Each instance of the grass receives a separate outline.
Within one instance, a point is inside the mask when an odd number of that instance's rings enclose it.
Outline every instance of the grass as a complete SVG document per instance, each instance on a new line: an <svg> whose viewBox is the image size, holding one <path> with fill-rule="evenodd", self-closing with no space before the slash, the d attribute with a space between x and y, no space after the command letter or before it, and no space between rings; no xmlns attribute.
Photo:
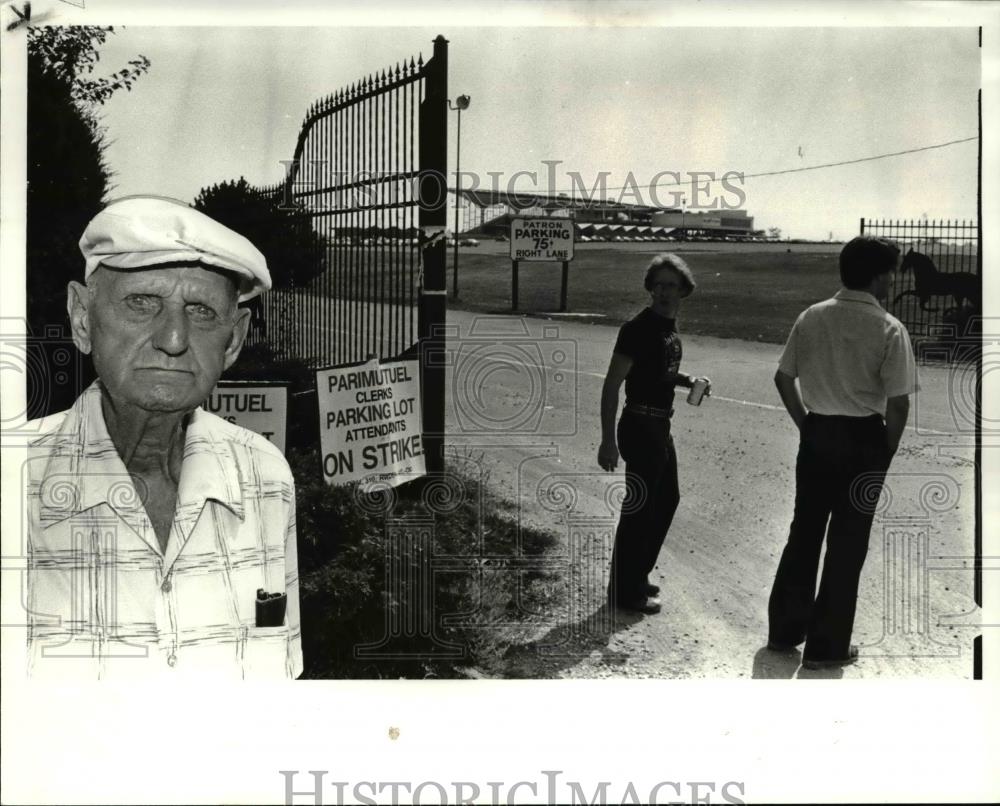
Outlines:
<svg viewBox="0 0 1000 806"><path fill-rule="evenodd" d="M687 333L783 344L798 314L809 305L833 295L840 286L836 251L801 252L703 251L681 253L693 271L699 288L683 303L682 328ZM653 253L610 249L579 250L569 269L568 309L571 314L601 314L600 323L619 324L629 319L649 303L641 282ZM509 312L511 308L511 261L504 255L462 253L459 266L460 299L448 301L451 307L478 312ZM519 311L530 315L558 312L561 265L556 263L521 263L519 270ZM451 260L448 267L450 291Z"/></svg>
<svg viewBox="0 0 1000 806"><path fill-rule="evenodd" d="M662 251L676 251L690 264L699 288L682 306L681 329L686 333L782 344L799 313L810 305L833 295L840 288L838 257L842 244L785 242L772 244L705 242L579 244L569 270L567 318L612 325L626 322L649 303L641 281L652 255ZM511 265L507 244L484 240L480 248L464 248L460 251L459 300L452 298L453 257L449 250L444 264L449 308L503 315L511 312ZM331 271L313 281L308 290L316 299L339 295L354 299L374 299L411 306L410 283L417 281L398 264L381 264L372 256L373 263L363 263L338 280ZM561 263L521 263L519 270L519 313L543 317L559 312ZM887 310L902 320L914 337L930 337L938 325L951 322L947 315L922 311L913 296L893 303L899 292L913 287L912 272L897 272L890 286ZM971 270L974 256L962 251L962 262L950 262L935 252L936 261L947 270ZM278 313L273 319L294 322L297 316Z"/></svg>
<svg viewBox="0 0 1000 806"><path fill-rule="evenodd" d="M226 378L242 380L279 379L291 383L286 455L295 478L304 677L316 679L461 678L474 668L481 674L501 674L506 653L534 629L533 614L553 608L562 589L558 573L538 568L534 561L559 544L559 534L519 524L517 507L490 491L482 454L452 449L446 458L447 472L440 478L429 477L406 484L388 498L361 495L353 485L331 487L320 477L314 395L305 394L312 386L313 372L301 361L278 361L264 343L246 349Z"/></svg>

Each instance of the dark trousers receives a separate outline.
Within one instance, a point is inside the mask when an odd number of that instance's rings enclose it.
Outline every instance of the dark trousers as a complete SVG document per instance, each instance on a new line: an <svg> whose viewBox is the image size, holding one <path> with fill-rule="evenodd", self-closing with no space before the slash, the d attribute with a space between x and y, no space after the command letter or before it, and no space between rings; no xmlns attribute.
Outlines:
<svg viewBox="0 0 1000 806"><path fill-rule="evenodd" d="M803 658L816 661L848 658L860 576L868 548L871 525L890 459L885 426L880 417L844 417L809 414L802 428L796 466L796 492L794 514L787 543L782 554L769 601L769 641L792 646L805 641ZM818 593L816 581L824 535L826 539L826 551Z"/></svg>
<svg viewBox="0 0 1000 806"><path fill-rule="evenodd" d="M670 420L624 411L617 428L619 450L625 462L626 492L616 533L610 573L609 597L612 601L627 602L645 598L645 587L679 503L679 494L676 453L670 433Z"/></svg>

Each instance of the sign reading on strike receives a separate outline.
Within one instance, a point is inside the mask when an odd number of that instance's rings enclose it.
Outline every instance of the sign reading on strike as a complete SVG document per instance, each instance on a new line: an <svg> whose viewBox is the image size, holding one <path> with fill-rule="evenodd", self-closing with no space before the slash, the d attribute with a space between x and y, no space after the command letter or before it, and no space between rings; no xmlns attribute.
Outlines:
<svg viewBox="0 0 1000 806"><path fill-rule="evenodd" d="M203 404L204 409L228 421L264 436L284 453L286 440L287 400L287 387L279 384L267 385L229 381L219 383Z"/></svg>
<svg viewBox="0 0 1000 806"><path fill-rule="evenodd" d="M317 390L323 475L328 484L359 482L363 489L385 485L394 486L426 473L422 441L419 372L419 362L415 360L382 364L374 359L362 366L317 371Z"/></svg>
<svg viewBox="0 0 1000 806"><path fill-rule="evenodd" d="M564 218L516 218L511 221L510 235L511 259L519 261L568 261L574 258L574 224L572 220Z"/></svg>

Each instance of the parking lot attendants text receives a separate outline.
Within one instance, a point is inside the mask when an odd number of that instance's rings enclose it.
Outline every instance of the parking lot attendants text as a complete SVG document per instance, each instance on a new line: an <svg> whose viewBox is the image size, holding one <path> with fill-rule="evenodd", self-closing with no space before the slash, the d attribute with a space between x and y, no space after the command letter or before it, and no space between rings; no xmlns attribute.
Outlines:
<svg viewBox="0 0 1000 806"><path fill-rule="evenodd" d="M386 483L394 485L424 474L425 466L421 428L419 365L415 360L384 365L374 359L362 366L318 371L317 383L323 475L329 484L358 482L363 489Z"/></svg>

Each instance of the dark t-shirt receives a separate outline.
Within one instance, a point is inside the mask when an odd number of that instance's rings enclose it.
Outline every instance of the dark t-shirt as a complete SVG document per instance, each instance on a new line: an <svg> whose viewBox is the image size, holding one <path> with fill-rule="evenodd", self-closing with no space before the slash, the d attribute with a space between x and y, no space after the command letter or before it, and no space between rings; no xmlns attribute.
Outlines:
<svg viewBox="0 0 1000 806"><path fill-rule="evenodd" d="M632 359L633 364L625 381L626 404L630 403L670 409L673 405L676 374L679 370L682 354L682 347L675 320L663 317L647 308L621 327L614 351Z"/></svg>

